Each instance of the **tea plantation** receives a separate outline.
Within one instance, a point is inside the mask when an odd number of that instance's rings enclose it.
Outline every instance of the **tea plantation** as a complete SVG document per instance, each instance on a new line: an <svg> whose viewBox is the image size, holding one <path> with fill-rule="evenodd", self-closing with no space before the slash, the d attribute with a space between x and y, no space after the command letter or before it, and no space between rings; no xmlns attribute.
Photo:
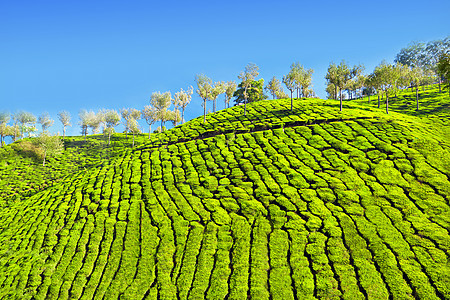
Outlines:
<svg viewBox="0 0 450 300"><path fill-rule="evenodd" d="M65 153L50 160L46 168L14 143L0 150L0 299L347 299L450 299L450 139L448 123L449 111L450 97L439 98L439 117L428 117L435 114L430 107L428 114L401 113L400 107L410 100L406 94L397 98L398 111L386 115L383 110L364 104L368 100L347 102L339 113L339 103L332 100L301 99L294 102L294 111L290 112L290 99L261 101L248 105L248 115L243 117L243 107L235 107L208 115L204 125L203 116L163 133L137 136L137 147L131 148L131 138L116 133L111 147L107 147L102 136L68 138Z"/></svg>

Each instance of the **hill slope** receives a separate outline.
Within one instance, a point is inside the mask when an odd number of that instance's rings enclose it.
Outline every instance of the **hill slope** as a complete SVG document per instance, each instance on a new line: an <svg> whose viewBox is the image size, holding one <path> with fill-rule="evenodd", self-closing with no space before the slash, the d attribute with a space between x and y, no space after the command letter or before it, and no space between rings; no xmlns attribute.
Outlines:
<svg viewBox="0 0 450 300"><path fill-rule="evenodd" d="M296 101L294 113L290 113L288 100L259 102L249 105L249 117L243 118L240 106L208 116L208 123L202 126L200 118L161 135L154 135L148 143L116 157L112 162L70 175L45 190L0 207L0 298L66 299L224 299L305 299L341 297L347 299L450 299L450 293L450 159L449 137L438 123L432 128L420 118L393 113L389 115L349 103L341 114L333 102L318 100Z"/></svg>

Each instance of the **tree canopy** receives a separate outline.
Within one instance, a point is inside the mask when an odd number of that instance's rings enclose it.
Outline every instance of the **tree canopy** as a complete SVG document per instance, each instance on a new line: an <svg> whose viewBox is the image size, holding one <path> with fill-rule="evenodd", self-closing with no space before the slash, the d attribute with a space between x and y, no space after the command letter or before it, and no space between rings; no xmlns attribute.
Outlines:
<svg viewBox="0 0 450 300"><path fill-rule="evenodd" d="M249 103L262 100L267 99L267 97L263 92L264 83L264 79L260 79L252 82L250 87L247 90L247 103ZM234 102L237 104L241 104L245 103L245 95L244 97L245 89L244 84L241 82L235 92L233 93L233 97L235 97Z"/></svg>

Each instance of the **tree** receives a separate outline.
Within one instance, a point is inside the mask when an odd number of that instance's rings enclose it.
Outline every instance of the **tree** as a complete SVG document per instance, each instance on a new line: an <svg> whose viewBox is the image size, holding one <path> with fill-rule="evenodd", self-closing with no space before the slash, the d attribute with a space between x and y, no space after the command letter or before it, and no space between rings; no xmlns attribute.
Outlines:
<svg viewBox="0 0 450 300"><path fill-rule="evenodd" d="M174 107L173 113L173 126L177 126L177 123L181 120L179 108L181 107L180 92L177 92L171 100Z"/></svg>
<svg viewBox="0 0 450 300"><path fill-rule="evenodd" d="M265 88L265 90L272 94L273 99L276 99L279 94L283 92L283 87L282 89L281 83L274 75L273 77L268 83Z"/></svg>
<svg viewBox="0 0 450 300"><path fill-rule="evenodd" d="M395 63L400 63L407 66L414 68L414 67L418 67L422 68L427 65L427 60L426 47L424 43L412 42L408 47L404 48L403 47L394 60Z"/></svg>
<svg viewBox="0 0 450 300"><path fill-rule="evenodd" d="M438 63L443 54L450 53L450 36L442 40L438 40L432 41L427 43L426 47L428 63L428 68L435 74L438 79L439 85L439 92L441 92L442 75L440 73L438 67Z"/></svg>
<svg viewBox="0 0 450 300"><path fill-rule="evenodd" d="M312 76L313 70L311 69L306 70L302 65L297 62L292 64L291 67L290 73L291 73L294 79L295 84L295 88L297 91L297 99L301 96L305 96L306 92L309 88L311 84L312 80Z"/></svg>
<svg viewBox="0 0 450 300"><path fill-rule="evenodd" d="M255 64L253 63L249 63L245 68L243 72L242 71L238 77L242 82L241 81L242 86L244 89L244 94L243 92L244 98L244 116L246 116L246 108L248 96L247 90L251 87L253 82L255 79L259 74L258 69L259 71L259 67Z"/></svg>
<svg viewBox="0 0 450 300"><path fill-rule="evenodd" d="M129 132L133 133L133 146L134 148L135 133L139 133L140 132L139 127L137 122L141 117L141 112L138 110L134 108L126 108L128 109L123 108L121 111L122 118L123 118L125 122L124 125L125 125L126 137L127 139L127 133ZM170 101L169 99L169 103L170 105Z"/></svg>
<svg viewBox="0 0 450 300"><path fill-rule="evenodd" d="M211 92L209 94L208 100L213 101L213 113L217 112L216 111L216 100L218 96L226 91L226 86L224 82L220 81L219 82L215 82L212 86Z"/></svg>
<svg viewBox="0 0 450 300"><path fill-rule="evenodd" d="M135 134L140 133L139 125L138 124L137 119L132 117L132 118L129 119L128 125L129 131L133 133L133 140L132 147L134 147L135 143Z"/></svg>
<svg viewBox="0 0 450 300"><path fill-rule="evenodd" d="M87 122L88 122L87 126L92 129L91 130L92 134L98 134L100 131L101 124L104 123L103 112L101 111L100 110L97 114L93 111L91 110L87 112Z"/></svg>
<svg viewBox="0 0 450 300"><path fill-rule="evenodd" d="M3 145L3 141L4 137L8 134L10 130L8 125L6 124L9 122L10 118L10 114L7 112L0 112L0 147L4 146Z"/></svg>
<svg viewBox="0 0 450 300"><path fill-rule="evenodd" d="M164 123L167 121L171 120L172 117L174 117L168 109L170 107L172 99L171 94L170 92L161 93L159 92L154 92L151 96L150 104L156 109L156 113L157 119L161 121L161 128L163 128Z"/></svg>
<svg viewBox="0 0 450 300"><path fill-rule="evenodd" d="M336 86L332 83L331 82L327 83L326 91L327 93L327 99L335 99L337 98L336 93Z"/></svg>
<svg viewBox="0 0 450 300"><path fill-rule="evenodd" d="M439 59L437 66L437 69L440 75L445 79L447 87L449 90L449 96L450 94L450 53L445 53L444 55L443 53Z"/></svg>
<svg viewBox="0 0 450 300"><path fill-rule="evenodd" d="M419 86L423 80L424 75L423 70L422 68L415 66L417 67L413 67L408 74L409 79L410 83L415 86L416 90L416 105L417 103L416 109L418 112L419 108Z"/></svg>
<svg viewBox="0 0 450 300"><path fill-rule="evenodd" d="M47 156L51 156L60 153L63 149L64 145L59 136L55 135L52 135L46 131L43 131L39 136L37 139L37 142L39 146L43 151L44 152L43 157L43 166L45 166Z"/></svg>
<svg viewBox="0 0 450 300"><path fill-rule="evenodd" d="M142 117L146 120L146 122L149 126L149 138L150 140L151 129L151 125L155 123L158 119L157 118L157 112L155 108L154 107L150 105L146 105L142 111L141 113ZM178 93L174 94L177 95L177 94Z"/></svg>
<svg viewBox="0 0 450 300"><path fill-rule="evenodd" d="M88 131L89 122L89 118L90 118L88 113L86 110L82 109L79 113L79 120L80 118L79 124L81 128L81 134L84 135L84 140L86 143L86 138Z"/></svg>
<svg viewBox="0 0 450 300"><path fill-rule="evenodd" d="M328 68L327 73L325 78L327 81L327 85L330 89L331 87L335 89L333 95L334 93L334 97L333 99L337 100L337 96L338 86L337 84L338 80L338 70L337 65L332 62L331 62Z"/></svg>
<svg viewBox="0 0 450 300"><path fill-rule="evenodd" d="M375 68L374 73L377 80L381 89L384 93L386 97L386 113L389 114L389 95L397 89L396 83L399 77L398 72L394 66L383 61L382 63Z"/></svg>
<svg viewBox="0 0 450 300"><path fill-rule="evenodd" d="M180 99L180 106L182 110L181 121L183 124L185 120L184 117L184 115L185 109L189 103L190 103L193 92L193 88L194 87L190 86L187 91L183 91L181 88L181 91L182 95Z"/></svg>
<svg viewBox="0 0 450 300"><path fill-rule="evenodd" d="M68 126L71 126L70 119L71 121L71 117L70 113L64 110L58 113L58 118L62 124L63 126L63 142L65 138L66 127Z"/></svg>
<svg viewBox="0 0 450 300"><path fill-rule="evenodd" d="M24 131L28 131L29 133L31 132L30 127L32 127L36 122L36 118L32 113L24 111L19 111L14 117L21 125L21 135L23 136Z"/></svg>
<svg viewBox="0 0 450 300"><path fill-rule="evenodd" d="M375 78L373 74L370 74L366 76L364 81L365 83L365 89L363 90L363 94L366 94L368 97L368 102L370 105L370 97L373 93L374 90L376 93L376 83Z"/></svg>
<svg viewBox="0 0 450 300"><path fill-rule="evenodd" d="M114 132L114 127L118 126L120 124L121 118L121 117L117 111L112 109L110 109L103 112L103 116L105 121L106 127L104 131L108 136L108 145L110 145L110 138L111 136Z"/></svg>
<svg viewBox="0 0 450 300"><path fill-rule="evenodd" d="M197 94L201 97L203 101L204 115L204 124L206 121L206 102L209 98L209 95L212 91L212 80L206 76L202 74L198 75L196 75L195 79L197 86L197 91L196 89Z"/></svg>
<svg viewBox="0 0 450 300"><path fill-rule="evenodd" d="M41 114L38 119L38 123L40 123L42 127L42 131L46 131L47 129L53 125L54 121L54 120L51 119L49 113L47 112L45 112Z"/></svg>
<svg viewBox="0 0 450 300"><path fill-rule="evenodd" d="M327 72L326 78L329 83L333 83L339 90L340 100L340 111L342 111L342 90L346 88L350 80L360 73L362 69L362 66L358 66L350 67L345 61L341 61L341 63L337 66L334 65L334 63L331 63L328 69L328 74Z"/></svg>
<svg viewBox="0 0 450 300"><path fill-rule="evenodd" d="M250 103L262 100L267 99L267 96L263 94L264 84L264 79L260 79L258 80L253 82L250 88L247 89L247 103ZM245 99L244 95L245 89L242 83L240 83L235 91L233 95L234 98L235 96L235 103L238 104L245 103Z"/></svg>
<svg viewBox="0 0 450 300"><path fill-rule="evenodd" d="M291 94L290 99L291 97L291 111L293 111L293 92L296 88L295 74L293 72L289 72L287 75L283 76L283 78L282 80Z"/></svg>
<svg viewBox="0 0 450 300"><path fill-rule="evenodd" d="M175 106L175 102L176 102L178 107L181 108L181 121L183 124L184 118L184 113L185 109L191 100L191 96L193 93L193 88L191 85L186 92L182 89L181 88L180 92L175 93L173 101ZM178 120L177 119L175 123L175 127ZM174 109L177 110L177 109L178 108Z"/></svg>
<svg viewBox="0 0 450 300"><path fill-rule="evenodd" d="M225 108L229 108L229 105L230 101L234 94L237 88L237 83L234 81L229 81L226 83L225 96Z"/></svg>

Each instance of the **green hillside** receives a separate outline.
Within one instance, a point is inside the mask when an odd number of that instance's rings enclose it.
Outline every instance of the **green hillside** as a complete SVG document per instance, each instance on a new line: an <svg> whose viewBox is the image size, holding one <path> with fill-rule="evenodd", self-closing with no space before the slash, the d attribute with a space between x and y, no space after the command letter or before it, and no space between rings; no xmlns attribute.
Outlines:
<svg viewBox="0 0 450 300"><path fill-rule="evenodd" d="M243 107L235 107L208 115L204 125L203 116L164 133L138 137L138 147L132 148L130 138L117 133L112 147L106 147L102 136L92 136L83 144L83 137L70 137L63 155L50 159L48 168L41 167L37 160L13 144L0 151L0 201L0 299L336 299L450 299L450 139L448 123L435 120L449 117L448 96L439 100L444 109L423 116L399 112L402 104L411 99L406 93L397 99L398 110L387 115L380 109L356 101L344 103L344 112L339 112L338 101L307 99L294 101L294 111L290 112L290 100L269 100L248 104L248 115L243 117Z"/></svg>

